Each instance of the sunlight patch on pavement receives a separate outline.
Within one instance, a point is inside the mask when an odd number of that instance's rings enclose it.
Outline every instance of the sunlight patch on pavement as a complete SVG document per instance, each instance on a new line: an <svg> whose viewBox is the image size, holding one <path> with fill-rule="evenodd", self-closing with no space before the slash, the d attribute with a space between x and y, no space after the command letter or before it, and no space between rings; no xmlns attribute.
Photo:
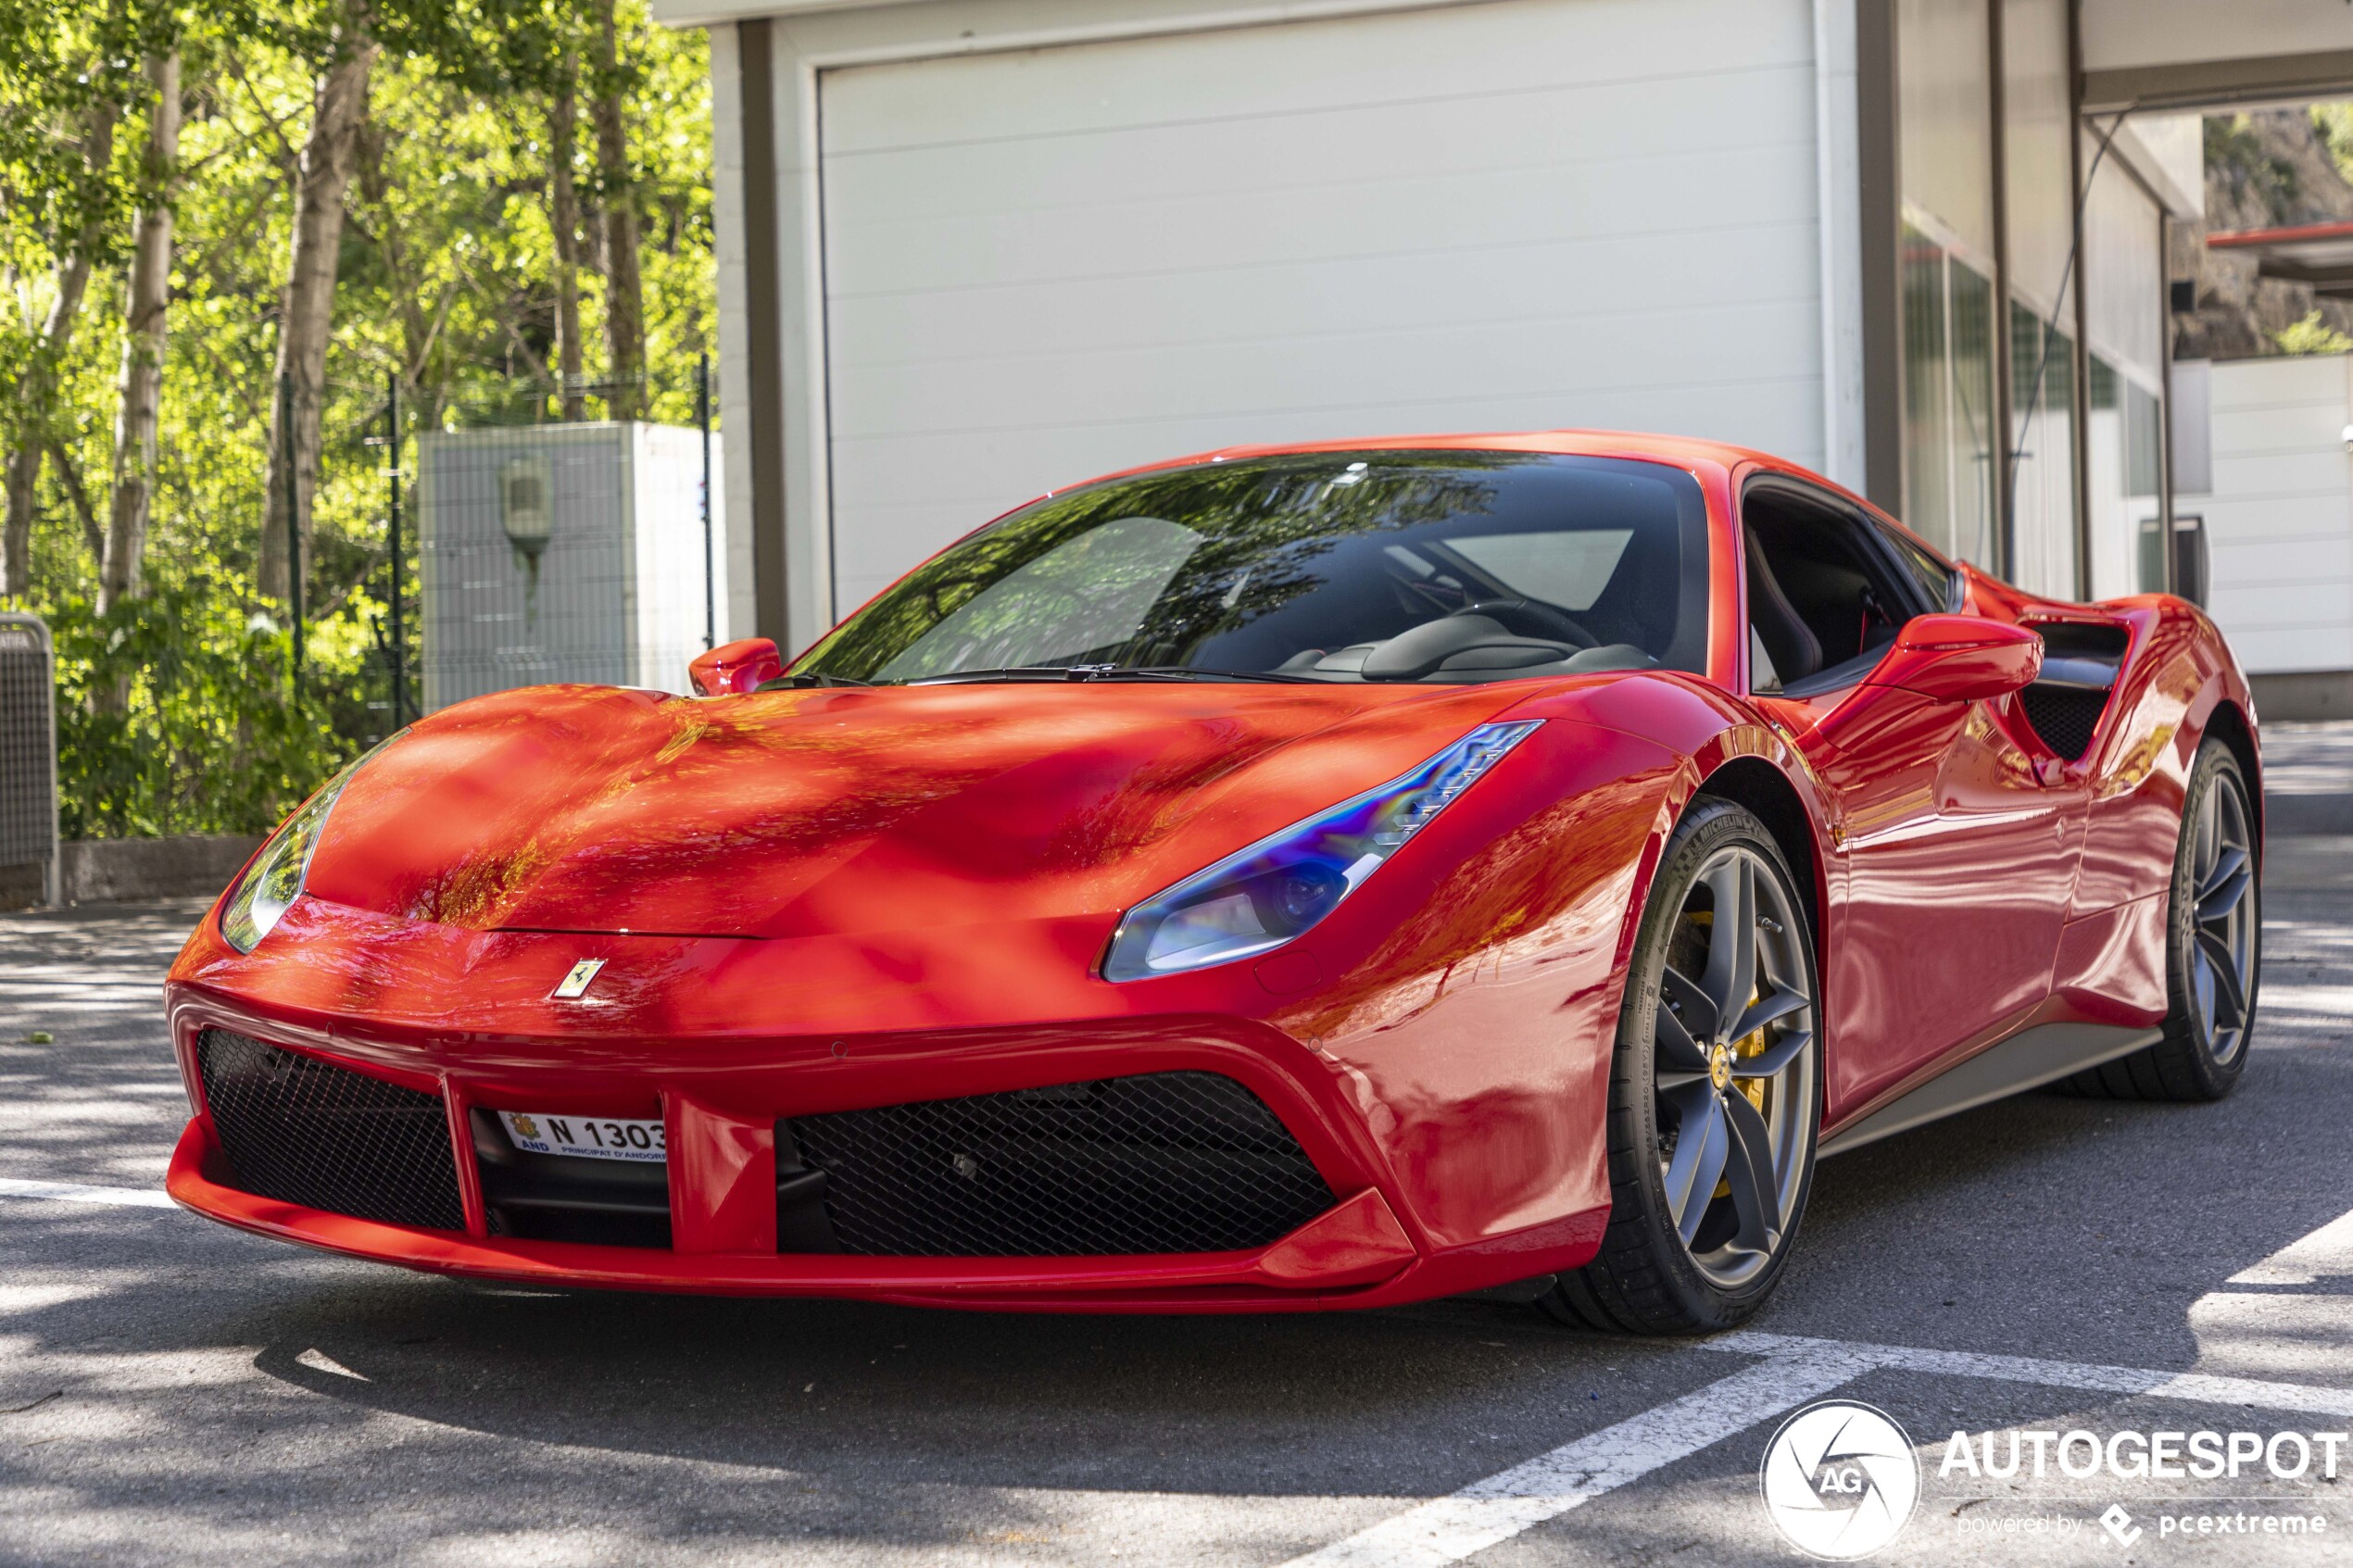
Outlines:
<svg viewBox="0 0 2353 1568"><path fill-rule="evenodd" d="M160 1188L139 1188L0 1177L0 1197L160 1209L177 1209L178 1205Z"/></svg>

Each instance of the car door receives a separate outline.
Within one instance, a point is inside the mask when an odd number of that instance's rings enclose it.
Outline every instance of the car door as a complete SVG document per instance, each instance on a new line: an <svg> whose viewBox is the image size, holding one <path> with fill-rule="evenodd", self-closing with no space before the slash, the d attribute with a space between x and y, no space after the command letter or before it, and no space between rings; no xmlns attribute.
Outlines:
<svg viewBox="0 0 2353 1568"><path fill-rule="evenodd" d="M2048 996L2058 937L2070 898L2084 805L2082 790L2020 746L1993 702L1945 702L1865 682L1906 620L1952 607L1931 596L1944 563L1829 493L1776 475L1743 488L1742 536L1750 631L1749 692L1802 755L1830 801L1833 871L1824 977L1829 1042L1826 1110L1836 1119L1947 1056L2007 1029Z"/></svg>

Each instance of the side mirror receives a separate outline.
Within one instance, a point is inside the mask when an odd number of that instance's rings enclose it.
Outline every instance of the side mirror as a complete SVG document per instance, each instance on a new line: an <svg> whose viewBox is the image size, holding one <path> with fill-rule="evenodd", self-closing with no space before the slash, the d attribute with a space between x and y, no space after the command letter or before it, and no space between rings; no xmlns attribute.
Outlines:
<svg viewBox="0 0 2353 1568"><path fill-rule="evenodd" d="M2038 678L2043 661L2043 641L2036 633L2020 626L1962 615L1933 614L1916 617L1901 628L1895 644L1866 679L1866 684L1897 687L1932 699L1963 702L1997 697L2022 687Z"/></svg>
<svg viewBox="0 0 2353 1568"><path fill-rule="evenodd" d="M765 682L782 676L785 664L775 642L763 636L732 642L708 650L689 662L689 676L697 691L705 697L749 693Z"/></svg>

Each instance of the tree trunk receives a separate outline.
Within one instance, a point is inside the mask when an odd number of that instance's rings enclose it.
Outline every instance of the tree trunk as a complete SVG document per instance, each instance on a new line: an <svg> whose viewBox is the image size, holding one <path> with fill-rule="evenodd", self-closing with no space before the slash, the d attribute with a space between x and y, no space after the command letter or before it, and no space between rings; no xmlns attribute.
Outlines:
<svg viewBox="0 0 2353 1568"><path fill-rule="evenodd" d="M176 52L149 60L147 73L155 90L142 182L147 203L139 214L126 294L124 343L112 473L112 497L100 572L98 608L102 614L120 599L142 592L143 564L152 503L173 237L172 197L175 190L182 114L179 57Z"/></svg>
<svg viewBox="0 0 2353 1568"><path fill-rule="evenodd" d="M31 591L30 540L39 476L50 435L49 423L58 366L69 349L95 253L103 240L103 222L95 215L84 225L57 266L55 298L16 395L17 444L6 465L5 522L0 522L0 594L22 595ZM113 135L120 107L109 98L93 104L83 144L84 163L94 182L112 160Z"/></svg>
<svg viewBox="0 0 2353 1568"><path fill-rule="evenodd" d="M258 560L259 587L265 596L284 600L303 571L308 546L311 503L318 475L324 375L346 192L353 174L359 131L367 115L369 75L379 46L369 32L366 0L353 0L344 18L333 60L318 84L313 122L300 160L293 239L276 365L276 385L291 392L274 398L266 473L266 495ZM290 550L288 502L292 502L298 544Z"/></svg>
<svg viewBox="0 0 2353 1568"><path fill-rule="evenodd" d="M579 311L579 214L573 163L576 141L576 78L573 61L567 56L550 112L550 218L556 260L555 322L563 420L579 421L585 418L585 400L581 388L584 375Z"/></svg>
<svg viewBox="0 0 2353 1568"><path fill-rule="evenodd" d="M598 0L598 69L591 110L598 144L607 256L606 330L609 347L609 374L614 388L608 401L612 419L638 419L645 406L643 307L638 256L638 225L635 192L629 168L623 116L623 78L619 65L614 0Z"/></svg>
<svg viewBox="0 0 2353 1568"><path fill-rule="evenodd" d="M427 315L422 293L408 265L402 220L393 205L389 181L384 167L384 133L381 126L362 125L357 136L356 175L364 203L375 212L378 228L376 239L401 325L402 344L400 381L411 388L425 379L428 359L438 332L438 322Z"/></svg>

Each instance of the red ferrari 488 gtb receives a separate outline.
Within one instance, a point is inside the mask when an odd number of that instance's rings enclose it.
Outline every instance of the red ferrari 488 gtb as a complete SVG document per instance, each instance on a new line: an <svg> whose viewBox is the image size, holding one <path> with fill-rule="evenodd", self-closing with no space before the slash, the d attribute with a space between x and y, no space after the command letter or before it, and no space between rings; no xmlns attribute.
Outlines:
<svg viewBox="0 0 2353 1568"><path fill-rule="evenodd" d="M1941 557L1854 495L1769 457L1692 440L1570 433L1227 450L1058 491L961 540L850 617L787 669L766 641L733 644L697 661L698 697L588 685L512 690L436 712L349 767L286 820L188 942L169 980L170 1027L195 1113L170 1166L170 1194L199 1212L266 1236L417 1268L505 1280L1052 1310L1252 1311L1384 1305L1516 1282L1566 1320L1632 1332L1705 1332L1754 1311L1793 1251L1817 1159L2038 1084L2171 1100L2221 1097L2243 1071L2256 1000L2261 793L2248 687L2210 621L2158 594L2084 605L2033 597Z"/></svg>

